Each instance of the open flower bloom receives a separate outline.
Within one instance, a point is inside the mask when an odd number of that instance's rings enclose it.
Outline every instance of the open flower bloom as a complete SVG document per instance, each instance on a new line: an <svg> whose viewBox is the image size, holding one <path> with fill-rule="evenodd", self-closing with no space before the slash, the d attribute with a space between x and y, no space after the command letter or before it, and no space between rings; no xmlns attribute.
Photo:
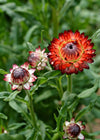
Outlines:
<svg viewBox="0 0 100 140"><path fill-rule="evenodd" d="M9 82L11 84L12 88L11 87L12 90L19 89L17 90L22 90L22 88L25 89L30 90L30 86L34 86L33 85L32 81L33 82L38 78L33 74L35 71L35 69L28 69L29 65L26 61L24 64L20 66L20 67L15 64L14 64L12 69L10 69L10 74L6 74L4 80Z"/></svg>
<svg viewBox="0 0 100 140"><path fill-rule="evenodd" d="M32 67L37 69L38 70L43 70L46 65L46 64L48 60L47 53L43 53L45 52L45 49L44 49L41 51L40 45L36 50L35 52L31 51L29 51L29 55L30 54L28 58L28 61L29 63Z"/></svg>
<svg viewBox="0 0 100 140"><path fill-rule="evenodd" d="M76 73L77 75L78 71L83 71L84 68L89 69L88 63L92 63L93 62L92 57L96 56L95 55L95 51L96 50L92 49L94 45L95 44L91 43L91 39L88 39L88 36L84 36L84 33L80 34L79 31L77 31L74 33L70 30L68 31L64 31L64 33L61 33L60 32L58 40L57 38L54 38L51 42L51 43L48 48L50 52L48 53L48 57L49 55L51 66L52 64L55 70L59 70L63 73L69 74Z"/></svg>
<svg viewBox="0 0 100 140"><path fill-rule="evenodd" d="M76 123L75 122L74 117L73 120L72 118L70 122L66 121L65 122L63 128L63 129L65 133L63 137L64 139L68 138L70 140L78 140L76 139L84 140L85 138L81 133L81 131L85 129L85 126L81 124L83 123L80 121Z"/></svg>

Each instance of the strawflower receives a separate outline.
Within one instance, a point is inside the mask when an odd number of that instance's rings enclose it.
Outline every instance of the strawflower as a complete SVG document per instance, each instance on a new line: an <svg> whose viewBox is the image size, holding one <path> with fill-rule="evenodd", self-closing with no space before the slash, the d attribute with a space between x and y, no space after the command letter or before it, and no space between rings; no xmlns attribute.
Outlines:
<svg viewBox="0 0 100 140"><path fill-rule="evenodd" d="M70 140L76 140L81 139L79 140L83 140L86 138L82 135L84 134L81 134L81 131L85 129L85 126L81 124L83 123L80 121L76 123L75 122L74 117L73 120L72 118L70 122L66 121L65 122L63 127L64 133L65 131L63 138L64 139L68 138Z"/></svg>
<svg viewBox="0 0 100 140"><path fill-rule="evenodd" d="M92 49L94 45L95 44L91 43L91 39L88 39L88 36L85 36L84 33L79 34L81 33L78 31L77 30L74 34L71 30L67 31L64 31L64 33L61 33L60 32L58 40L57 38L54 38L51 42L51 43L48 48L50 52L48 54L49 59L50 57L50 62L53 66L55 70L59 70L63 73L70 74L74 73L77 74L79 70L80 71L83 71L84 67L85 69L89 69L88 63L92 63L93 61L92 57L96 56L95 55L95 51L96 50Z"/></svg>
<svg viewBox="0 0 100 140"><path fill-rule="evenodd" d="M37 69L38 70L43 70L46 65L46 64L48 60L47 53L45 53L45 49L41 50L40 45L36 50L35 52L31 51L29 51L29 55L28 60L29 63L32 67Z"/></svg>
<svg viewBox="0 0 100 140"><path fill-rule="evenodd" d="M36 75L35 77L33 73L35 72L35 69L31 69L27 68L29 67L29 65L26 61L24 64L20 66L20 67L15 64L14 64L12 69L10 69L10 74L6 74L4 80L9 82L11 85L12 86L11 89L14 90L16 89L19 90L25 89L30 90L30 87L33 86L33 82L37 79Z"/></svg>

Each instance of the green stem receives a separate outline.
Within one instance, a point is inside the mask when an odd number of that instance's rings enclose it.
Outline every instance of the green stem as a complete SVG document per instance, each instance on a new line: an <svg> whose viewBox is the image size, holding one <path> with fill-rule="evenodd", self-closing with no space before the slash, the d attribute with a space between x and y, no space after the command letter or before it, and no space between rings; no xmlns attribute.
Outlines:
<svg viewBox="0 0 100 140"><path fill-rule="evenodd" d="M61 82L61 78L59 78L59 95L61 99L63 95L63 90Z"/></svg>
<svg viewBox="0 0 100 140"><path fill-rule="evenodd" d="M68 93L72 93L72 79L71 75L67 75L67 89Z"/></svg>
<svg viewBox="0 0 100 140"><path fill-rule="evenodd" d="M52 136L52 140L59 140L60 137L58 133L55 133L53 137Z"/></svg>
<svg viewBox="0 0 100 140"><path fill-rule="evenodd" d="M26 94L28 95L29 102L29 106L28 106L31 116L33 128L34 126L36 129L37 126L35 116L34 110L33 106L32 97L29 91L30 90L26 90Z"/></svg>

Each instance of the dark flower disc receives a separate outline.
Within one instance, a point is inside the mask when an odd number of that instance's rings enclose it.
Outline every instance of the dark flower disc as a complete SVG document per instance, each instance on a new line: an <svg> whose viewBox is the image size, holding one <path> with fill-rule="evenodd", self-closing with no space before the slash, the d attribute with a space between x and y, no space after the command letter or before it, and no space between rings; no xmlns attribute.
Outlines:
<svg viewBox="0 0 100 140"><path fill-rule="evenodd" d="M22 84L28 81L28 80L30 76L29 72L25 69L20 67L15 69L14 69L11 75L11 81L15 84Z"/></svg>

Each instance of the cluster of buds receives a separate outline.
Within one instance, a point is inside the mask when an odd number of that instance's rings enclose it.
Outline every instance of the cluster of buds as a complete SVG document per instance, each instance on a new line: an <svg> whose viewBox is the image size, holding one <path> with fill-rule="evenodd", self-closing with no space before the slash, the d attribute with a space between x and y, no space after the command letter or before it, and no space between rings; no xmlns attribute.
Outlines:
<svg viewBox="0 0 100 140"><path fill-rule="evenodd" d="M45 50L44 48L41 52L40 45L36 50L35 52L30 51L29 53L30 55L28 58L28 62L26 62L22 65L20 67L15 64L14 64L12 69L10 69L10 73L5 75L5 76L4 80L9 82L11 85L11 89L14 90L16 89L19 90L25 89L30 90L30 87L33 86L33 82L38 78L34 75L34 73L36 69L41 70L43 70L46 65L47 61L48 61L47 54L48 53L44 53L45 51ZM29 63L32 67L30 70L29 67Z"/></svg>
<svg viewBox="0 0 100 140"><path fill-rule="evenodd" d="M80 121L76 123L75 122L74 117L73 120L72 118L70 122L66 121L65 122L63 127L64 133L65 131L63 138L64 139L68 138L70 140L78 140L76 139L84 140L85 139L81 132L81 131L85 129L85 126L81 124L83 123Z"/></svg>
<svg viewBox="0 0 100 140"><path fill-rule="evenodd" d="M28 58L28 61L29 63L32 67L37 69L38 70L43 70L46 65L46 64L48 60L47 53L45 53L45 49L44 49L41 51L40 45L36 50L35 52L31 51L28 53L30 54Z"/></svg>

